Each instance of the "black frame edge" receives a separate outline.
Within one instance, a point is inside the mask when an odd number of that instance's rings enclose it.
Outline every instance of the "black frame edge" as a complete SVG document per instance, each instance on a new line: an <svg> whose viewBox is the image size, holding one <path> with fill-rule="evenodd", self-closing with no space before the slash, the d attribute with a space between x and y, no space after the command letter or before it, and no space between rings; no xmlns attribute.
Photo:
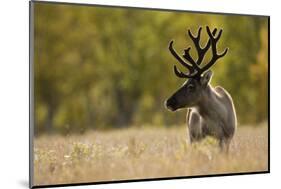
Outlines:
<svg viewBox="0 0 281 189"><path fill-rule="evenodd" d="M153 178L143 179L134 179L126 180L106 181L91 182L79 183L62 184L44 185L36 185L31 188L45 188L62 187L77 186L92 185L109 184L128 183L140 182L149 181L156 181L175 180L184 179L201 178L220 177L231 176L235 176L246 175L250 176L251 175L262 174L266 174L270 173L268 170L267 171L251 172L230 173L219 174L201 175L188 176L172 177Z"/></svg>
<svg viewBox="0 0 281 189"><path fill-rule="evenodd" d="M268 171L270 174L270 126L271 128L270 123L270 16L268 16L268 90L267 88L268 92Z"/></svg>

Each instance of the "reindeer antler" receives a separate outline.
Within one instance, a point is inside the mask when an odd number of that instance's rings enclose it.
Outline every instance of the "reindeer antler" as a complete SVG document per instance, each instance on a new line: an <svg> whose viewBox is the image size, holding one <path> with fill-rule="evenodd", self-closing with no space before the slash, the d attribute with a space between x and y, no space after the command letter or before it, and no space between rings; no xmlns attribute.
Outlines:
<svg viewBox="0 0 281 189"><path fill-rule="evenodd" d="M211 32L208 26L206 26L206 28L209 38L205 46L203 47L200 46L200 39L201 35L202 27L199 28L196 36L193 35L190 30L188 30L188 34L192 40L197 51L198 55L198 57L196 61L191 57L190 52L191 47L188 47L188 48L184 50L183 58L189 62L189 63L185 62L177 53L173 48L173 41L171 41L169 45L169 49L173 56L185 67L189 70L189 71L188 75L178 70L176 66L174 64L174 71L177 76L181 78L192 78L200 76L203 73L207 70L213 65L215 64L218 59L226 55L228 48L226 48L222 54L218 54L216 49L217 43L220 38L222 33L222 28L219 32L217 36L216 37L217 28L216 28ZM212 46L212 54L213 54L212 58L209 63L208 63L202 68L198 67L202 62L206 53L211 46Z"/></svg>
<svg viewBox="0 0 281 189"><path fill-rule="evenodd" d="M216 34L211 33L209 28L208 26L206 27L212 46L212 52L213 56L210 62L205 66L201 69L201 73L202 73L207 70L213 65L214 65L219 58L221 58L227 54L228 50L228 48L225 49L223 53L219 54L217 52L217 48L216 50L217 43L220 38L222 34L222 30L221 28L216 38L215 35Z"/></svg>
<svg viewBox="0 0 281 189"><path fill-rule="evenodd" d="M169 49L171 53L182 65L188 69L190 73L193 73L194 72L194 68L183 60L174 49L173 46L173 40L172 40L169 45ZM181 78L187 78L190 76L186 74L185 74L177 69L177 68L174 64L174 71L177 76Z"/></svg>

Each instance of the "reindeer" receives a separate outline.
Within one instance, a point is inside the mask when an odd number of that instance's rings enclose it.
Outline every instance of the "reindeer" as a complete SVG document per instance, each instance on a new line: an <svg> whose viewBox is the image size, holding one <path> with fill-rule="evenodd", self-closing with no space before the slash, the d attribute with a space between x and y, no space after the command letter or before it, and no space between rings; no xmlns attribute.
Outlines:
<svg viewBox="0 0 281 189"><path fill-rule="evenodd" d="M178 69L174 64L174 71L176 76L187 79L183 84L169 99L165 101L166 108L172 111L184 108L188 108L187 117L187 126L188 124L190 142L200 141L202 139L207 136L215 137L219 142L220 149L228 152L229 146L235 132L237 123L234 105L230 94L223 88L219 86L213 87L210 84L211 79L213 74L211 70L209 70L218 60L226 55L228 51L228 47L219 55L217 51L217 45L222 33L222 28L218 33L216 28L211 32L208 26L206 28L209 38L205 46L201 48L200 39L202 27L200 27L197 33L197 36L193 35L189 29L188 34L193 42L198 55L196 60L190 56L191 46L184 50L183 58L179 56L175 49L173 47L173 39L168 46L171 53L177 60L180 64L189 70L189 73L184 73L178 70ZM207 52L211 47L212 56L209 62L200 68L200 66Z"/></svg>

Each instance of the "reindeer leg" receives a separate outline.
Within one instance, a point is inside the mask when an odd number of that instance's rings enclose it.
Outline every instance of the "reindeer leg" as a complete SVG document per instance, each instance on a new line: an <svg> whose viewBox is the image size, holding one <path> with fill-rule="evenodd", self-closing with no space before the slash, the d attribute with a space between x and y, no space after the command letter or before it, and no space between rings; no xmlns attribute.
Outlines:
<svg viewBox="0 0 281 189"><path fill-rule="evenodd" d="M219 144L221 152L223 152L227 154L229 153L230 140L226 139L220 139L219 142Z"/></svg>
<svg viewBox="0 0 281 189"><path fill-rule="evenodd" d="M200 119L201 119L199 114L198 113L191 110L189 110L188 114L187 119L189 134L190 143L192 144L194 142L199 141L202 137L202 130L201 123Z"/></svg>
<svg viewBox="0 0 281 189"><path fill-rule="evenodd" d="M222 139L220 139L219 142L220 151L223 152L224 152L225 146L224 140Z"/></svg>
<svg viewBox="0 0 281 189"><path fill-rule="evenodd" d="M228 154L229 153L229 149L231 140L226 140L226 144L225 142L226 148L226 153Z"/></svg>

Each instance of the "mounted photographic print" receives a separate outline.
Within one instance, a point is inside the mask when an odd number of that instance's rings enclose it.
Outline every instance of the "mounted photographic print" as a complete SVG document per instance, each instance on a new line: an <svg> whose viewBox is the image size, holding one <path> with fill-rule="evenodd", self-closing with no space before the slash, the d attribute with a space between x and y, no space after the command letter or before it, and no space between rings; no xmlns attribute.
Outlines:
<svg viewBox="0 0 281 189"><path fill-rule="evenodd" d="M187 11L77 4L31 1L30 6L30 187L43 187L154 180L262 173L269 173L269 16L195 12Z"/></svg>

